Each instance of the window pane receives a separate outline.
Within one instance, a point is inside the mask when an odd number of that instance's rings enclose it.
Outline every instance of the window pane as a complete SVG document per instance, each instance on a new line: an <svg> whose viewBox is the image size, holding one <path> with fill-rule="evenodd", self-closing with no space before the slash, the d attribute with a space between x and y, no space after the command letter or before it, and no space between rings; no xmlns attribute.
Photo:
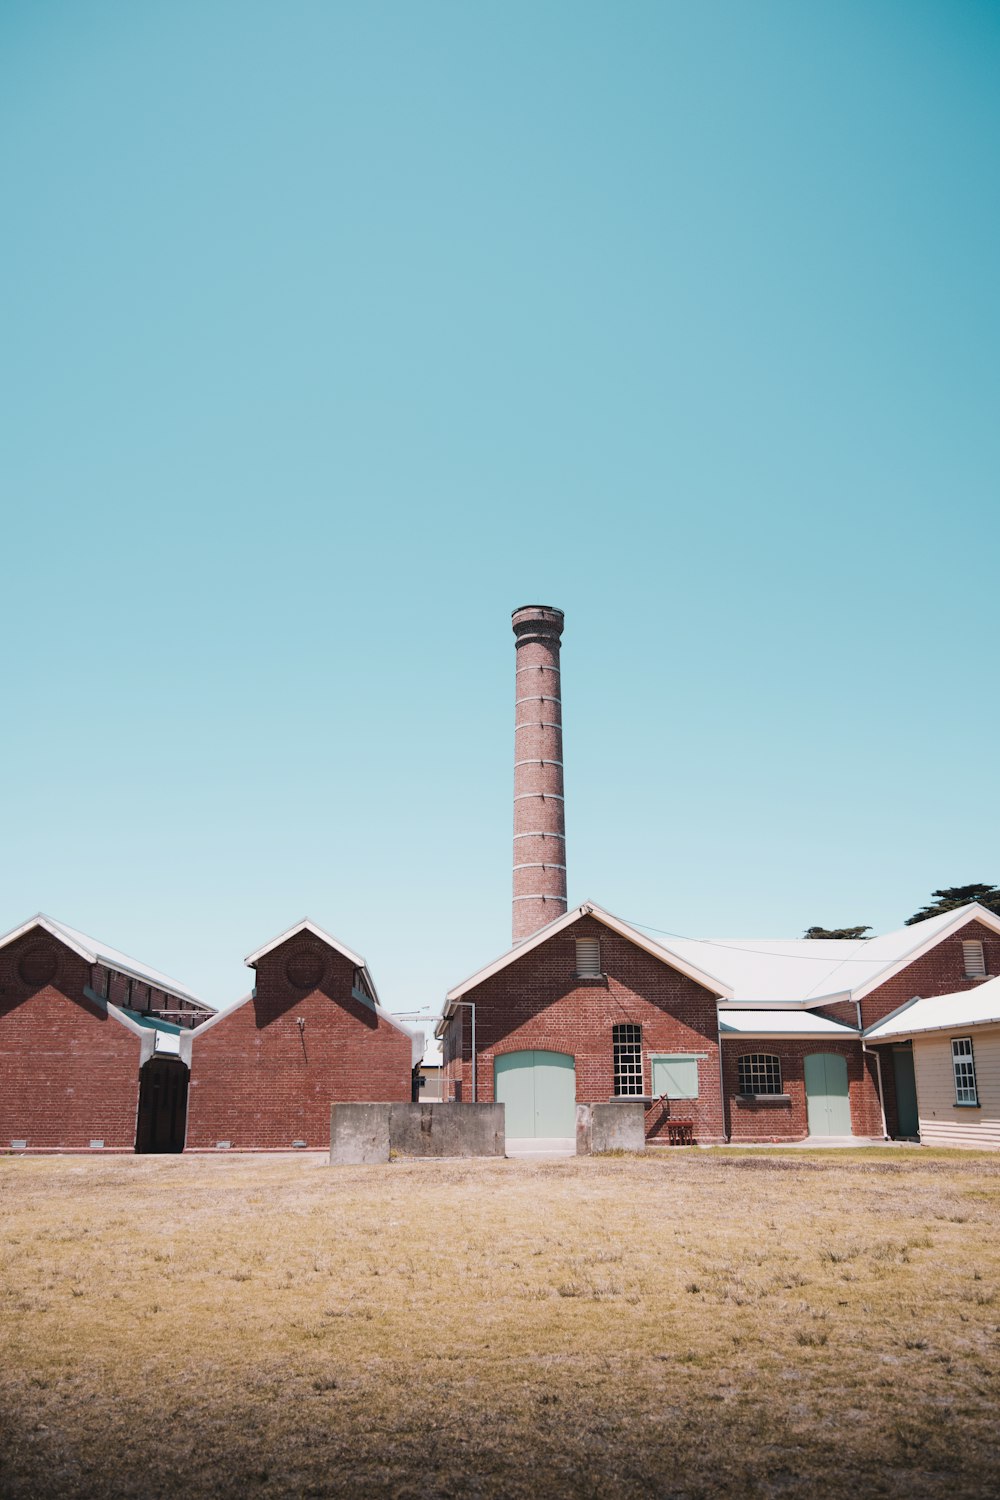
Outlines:
<svg viewBox="0 0 1000 1500"><path fill-rule="evenodd" d="M745 1094L782 1094L780 1060L777 1055L765 1054L749 1054L738 1058L738 1084L739 1092Z"/></svg>
<svg viewBox="0 0 1000 1500"><path fill-rule="evenodd" d="M640 1096L644 1094L642 1069L641 1028L638 1024L626 1023L613 1026L614 1082L615 1096Z"/></svg>

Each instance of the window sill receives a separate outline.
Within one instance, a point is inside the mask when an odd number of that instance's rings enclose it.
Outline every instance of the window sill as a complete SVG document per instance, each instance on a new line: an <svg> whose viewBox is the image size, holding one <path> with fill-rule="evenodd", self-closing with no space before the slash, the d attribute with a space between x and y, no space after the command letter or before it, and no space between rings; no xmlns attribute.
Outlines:
<svg viewBox="0 0 1000 1500"><path fill-rule="evenodd" d="M575 983L581 984L602 985L606 986L608 982L608 977L606 973L594 974L591 973L587 974L574 973L572 977Z"/></svg>
<svg viewBox="0 0 1000 1500"><path fill-rule="evenodd" d="M739 1093L735 1095L736 1102L747 1103L774 1103L787 1104L791 1102L791 1098L787 1093L777 1094L745 1094Z"/></svg>
<svg viewBox="0 0 1000 1500"><path fill-rule="evenodd" d="M617 1095L610 1097L608 1102L613 1104L622 1103L640 1103L647 1106L654 1102L652 1096L640 1095Z"/></svg>
<svg viewBox="0 0 1000 1500"><path fill-rule="evenodd" d="M973 1102L965 1101L955 1101L952 1107L960 1109L978 1109L982 1108L980 1101Z"/></svg>

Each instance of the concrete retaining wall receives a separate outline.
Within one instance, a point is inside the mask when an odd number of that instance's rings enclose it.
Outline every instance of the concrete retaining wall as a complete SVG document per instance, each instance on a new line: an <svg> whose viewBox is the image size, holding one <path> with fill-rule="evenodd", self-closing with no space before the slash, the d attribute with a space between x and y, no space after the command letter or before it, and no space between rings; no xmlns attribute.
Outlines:
<svg viewBox="0 0 1000 1500"><path fill-rule="evenodd" d="M642 1101L616 1101L577 1106L577 1154L584 1154L614 1151L645 1152L645 1109Z"/></svg>
<svg viewBox="0 0 1000 1500"><path fill-rule="evenodd" d="M330 1164L359 1164L388 1161L390 1152L408 1157L503 1157L505 1153L505 1110L503 1104L349 1103L331 1105Z"/></svg>
<svg viewBox="0 0 1000 1500"><path fill-rule="evenodd" d="M346 1102L331 1105L330 1147L330 1164L365 1164L389 1161L390 1151L389 1112L393 1106L383 1103Z"/></svg>

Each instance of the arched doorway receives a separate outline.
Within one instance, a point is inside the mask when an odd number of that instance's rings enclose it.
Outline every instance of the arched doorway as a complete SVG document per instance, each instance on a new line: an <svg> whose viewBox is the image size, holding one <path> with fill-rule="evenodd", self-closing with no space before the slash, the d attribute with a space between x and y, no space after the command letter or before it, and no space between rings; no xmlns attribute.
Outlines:
<svg viewBox="0 0 1000 1500"><path fill-rule="evenodd" d="M807 1055L804 1064L805 1085L809 1134L819 1136L852 1136L852 1132L846 1059L841 1054L821 1053Z"/></svg>
<svg viewBox="0 0 1000 1500"><path fill-rule="evenodd" d="M534 1138L565 1139L575 1137L576 1123L576 1097L575 1060L572 1055L543 1050L527 1050L503 1054L494 1060L494 1099L505 1104L505 1133L508 1139L527 1139Z"/></svg>
<svg viewBox="0 0 1000 1500"><path fill-rule="evenodd" d="M184 1148L189 1070L183 1062L169 1058L153 1058L141 1068L135 1152L144 1153L181 1152Z"/></svg>

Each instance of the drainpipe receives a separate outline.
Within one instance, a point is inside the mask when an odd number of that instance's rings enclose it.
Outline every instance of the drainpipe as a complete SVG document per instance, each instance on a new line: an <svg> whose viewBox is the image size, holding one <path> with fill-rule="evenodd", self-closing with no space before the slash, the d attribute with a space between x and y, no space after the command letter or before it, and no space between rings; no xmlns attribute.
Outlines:
<svg viewBox="0 0 1000 1500"><path fill-rule="evenodd" d="M477 1102L477 1064L476 1041L476 1002L452 1002L453 1005L469 1008L471 1012L471 1025L472 1095L471 1103Z"/></svg>
<svg viewBox="0 0 1000 1500"><path fill-rule="evenodd" d="M872 1049L867 1046L863 1036L861 1006L860 1000L855 1000L858 1030L861 1037L862 1054L874 1055L876 1063L877 1087L883 1136L884 1141L889 1139L884 1101L881 1059L878 1049Z"/></svg>
<svg viewBox="0 0 1000 1500"><path fill-rule="evenodd" d="M718 1002L717 1001L717 1041L719 1068L720 1090L720 1101L723 1139L724 1143L728 1143L730 1137L726 1129L726 1104L722 1044L721 1021Z"/></svg>

